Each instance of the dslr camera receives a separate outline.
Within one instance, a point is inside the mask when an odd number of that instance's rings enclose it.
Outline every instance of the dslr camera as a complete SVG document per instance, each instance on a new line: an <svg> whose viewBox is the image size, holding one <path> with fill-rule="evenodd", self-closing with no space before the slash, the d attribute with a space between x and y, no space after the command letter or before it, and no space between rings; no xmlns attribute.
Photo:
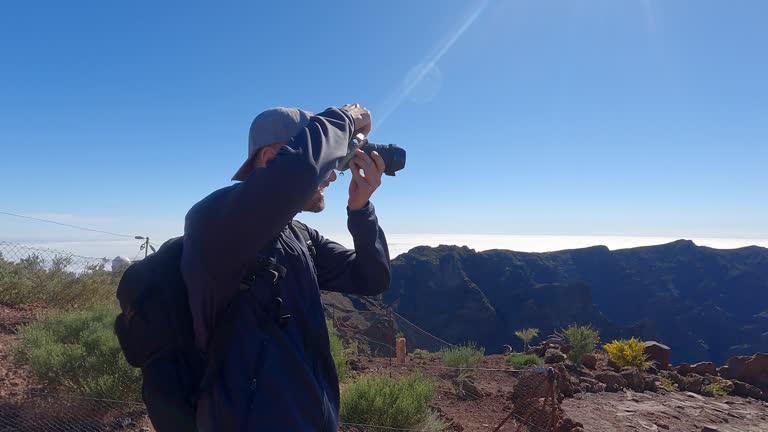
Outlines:
<svg viewBox="0 0 768 432"><path fill-rule="evenodd" d="M406 150L394 144L378 144L370 143L362 133L358 133L350 140L347 154L340 162L337 169L342 172L349 169L349 163L355 156L355 150L360 149L369 155L375 150L381 156L385 163L385 169L384 174L390 176L394 176L397 171L401 170L405 167L406 157Z"/></svg>

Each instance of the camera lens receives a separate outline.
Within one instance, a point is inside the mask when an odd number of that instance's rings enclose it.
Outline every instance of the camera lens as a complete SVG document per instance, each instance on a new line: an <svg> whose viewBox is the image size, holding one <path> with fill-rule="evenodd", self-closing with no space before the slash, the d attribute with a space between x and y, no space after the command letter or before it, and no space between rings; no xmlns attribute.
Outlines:
<svg viewBox="0 0 768 432"><path fill-rule="evenodd" d="M384 145L380 144L366 143L361 148L365 153L370 155L374 150L381 156L385 163L385 175L394 176L397 171L401 170L405 167L406 157L406 150L394 144L390 144Z"/></svg>

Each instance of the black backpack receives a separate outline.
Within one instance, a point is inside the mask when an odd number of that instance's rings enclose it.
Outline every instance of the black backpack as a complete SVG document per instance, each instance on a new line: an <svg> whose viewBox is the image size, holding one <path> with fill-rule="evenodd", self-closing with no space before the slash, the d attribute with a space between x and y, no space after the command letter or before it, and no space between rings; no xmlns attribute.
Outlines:
<svg viewBox="0 0 768 432"><path fill-rule="evenodd" d="M193 327L186 286L183 280L180 267L183 244L183 237L177 237L166 242L153 254L131 265L122 276L116 294L122 311L115 320L114 329L127 362L133 367L141 368L143 380L142 394L151 422L157 432L196 432L196 405L202 382L212 378L206 375L209 364L217 353L201 353L195 345ZM295 220L292 225L304 241L313 260L315 252L307 226ZM272 272L284 277L285 269L266 258L260 272ZM242 282L248 284L258 273L249 276ZM211 339L222 337L213 331Z"/></svg>

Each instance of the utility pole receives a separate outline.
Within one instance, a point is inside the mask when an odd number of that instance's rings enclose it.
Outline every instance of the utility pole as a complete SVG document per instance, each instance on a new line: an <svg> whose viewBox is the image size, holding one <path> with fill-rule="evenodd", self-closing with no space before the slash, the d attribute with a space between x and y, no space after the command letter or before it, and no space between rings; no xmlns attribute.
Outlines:
<svg viewBox="0 0 768 432"><path fill-rule="evenodd" d="M134 238L138 240L144 240L144 241L140 247L140 250L144 250L145 254L145 259L148 255L148 250L151 248L155 253L155 249L154 247L150 245L150 239L147 235L146 237L140 236L135 236Z"/></svg>

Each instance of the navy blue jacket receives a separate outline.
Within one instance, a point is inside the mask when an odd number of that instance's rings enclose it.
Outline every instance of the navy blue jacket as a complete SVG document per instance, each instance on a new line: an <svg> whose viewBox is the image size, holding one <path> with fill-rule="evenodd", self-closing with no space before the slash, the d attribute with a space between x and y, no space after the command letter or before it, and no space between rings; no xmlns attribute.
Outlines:
<svg viewBox="0 0 768 432"><path fill-rule="evenodd" d="M345 154L353 129L353 120L342 110L332 108L312 117L307 126L291 140L265 168L256 169L245 181L216 191L194 206L187 215L181 269L188 290L197 347L216 352L215 378L205 388L198 403L198 425L201 431L336 431L338 427L339 391L337 372L331 355L319 290L365 295L378 295L390 286L390 263L387 243L370 202L363 209L348 212L348 228L354 240L354 250L350 250L308 229L317 256L312 260L302 236L291 222ZM283 329L272 322L273 298L269 281L259 279L251 289L238 294L241 279L255 270L259 256L272 256L288 271L280 284L285 310L291 317Z"/></svg>

